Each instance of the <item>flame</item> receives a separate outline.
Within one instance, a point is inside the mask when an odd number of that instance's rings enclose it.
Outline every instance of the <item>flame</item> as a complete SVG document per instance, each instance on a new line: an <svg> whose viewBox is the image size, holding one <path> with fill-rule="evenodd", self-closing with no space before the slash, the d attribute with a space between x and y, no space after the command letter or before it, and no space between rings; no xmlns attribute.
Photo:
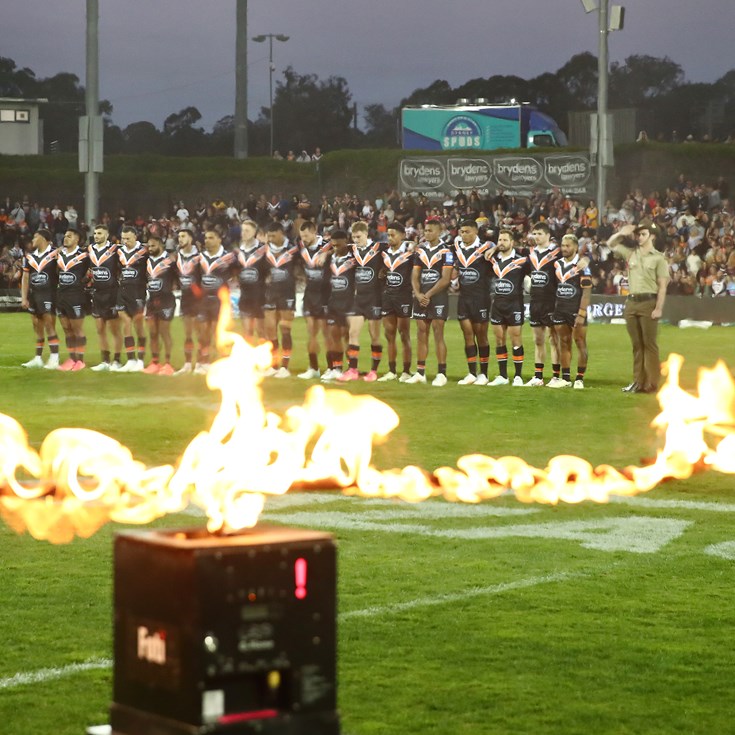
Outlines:
<svg viewBox="0 0 735 735"><path fill-rule="evenodd" d="M262 371L271 364L270 345L251 346L239 335L227 329L231 318L229 299L223 298L216 339L221 352L230 354L214 363L206 378L210 389L221 391L221 406L209 429L193 438L175 467L168 465L150 468L135 460L130 450L108 436L85 429L58 429L47 435L38 453L29 446L26 432L13 418L0 414L0 512L12 529L57 543L91 535L107 521L142 524L195 503L206 512L210 532L253 527L264 506L266 495L278 495L299 484L338 486L351 494L418 501L434 496L473 504L512 491L521 502L557 503L606 502L610 495L630 495L648 491L667 478L685 479L702 467L735 474L735 381L723 361L699 372L697 396L686 392L678 385L683 358L673 353L663 367L668 378L658 394L661 411L651 424L666 435L654 464L618 470L608 465L593 466L582 458L564 455L552 458L542 470L517 457L494 458L478 454L460 457L456 468L442 467L431 473L414 466L381 472L371 465L372 448L399 424L394 410L374 397L314 386L307 391L303 405L289 408L282 417L264 409L260 387Z"/></svg>

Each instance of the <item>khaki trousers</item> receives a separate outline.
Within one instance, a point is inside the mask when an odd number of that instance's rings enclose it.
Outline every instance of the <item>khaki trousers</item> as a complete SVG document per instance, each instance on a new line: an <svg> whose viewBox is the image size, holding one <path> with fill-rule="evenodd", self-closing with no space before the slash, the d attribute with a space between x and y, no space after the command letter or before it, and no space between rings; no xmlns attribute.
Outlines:
<svg viewBox="0 0 735 735"><path fill-rule="evenodd" d="M642 387L657 389L659 384L660 372L660 364L659 349L657 341L658 320L653 320L651 316L656 304L655 299L639 302L627 300L625 305L624 316L628 332L631 340L633 353L633 380Z"/></svg>

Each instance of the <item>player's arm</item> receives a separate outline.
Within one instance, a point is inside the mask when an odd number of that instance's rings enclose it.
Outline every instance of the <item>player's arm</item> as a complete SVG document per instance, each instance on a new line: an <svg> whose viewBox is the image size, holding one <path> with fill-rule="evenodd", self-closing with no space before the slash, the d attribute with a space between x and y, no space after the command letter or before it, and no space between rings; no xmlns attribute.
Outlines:
<svg viewBox="0 0 735 735"><path fill-rule="evenodd" d="M584 325L587 314L587 310L591 301L592 285L592 280L590 275L585 274L580 281L580 285L582 289L582 293L578 313L575 319L575 327L579 327Z"/></svg>
<svg viewBox="0 0 735 735"><path fill-rule="evenodd" d="M659 272L659 276L657 280L658 286L656 305L651 315L652 319L657 320L661 318L667 291L668 282L669 282L668 274L666 271L662 276ZM667 267L665 263L662 264L665 270Z"/></svg>
<svg viewBox="0 0 735 735"><path fill-rule="evenodd" d="M412 269L411 278L411 282L413 294L415 299L419 300L421 296L420 279L421 265L414 265Z"/></svg>
<svg viewBox="0 0 735 735"><path fill-rule="evenodd" d="M29 275L28 271L24 268L22 273L21 286L21 305L23 309L28 308L29 304L28 296L29 288Z"/></svg>

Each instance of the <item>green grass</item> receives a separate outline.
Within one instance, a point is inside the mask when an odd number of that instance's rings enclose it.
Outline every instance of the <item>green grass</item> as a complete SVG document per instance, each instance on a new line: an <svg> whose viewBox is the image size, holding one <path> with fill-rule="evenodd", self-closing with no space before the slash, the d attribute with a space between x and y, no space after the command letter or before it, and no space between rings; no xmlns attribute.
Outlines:
<svg viewBox="0 0 735 735"><path fill-rule="evenodd" d="M704 553L734 540L732 478L712 472L659 487L645 497L655 505L635 503L525 506L508 497L479 506L449 506L437 500L417 506L322 495L302 495L300 507L269 506L268 520L332 529L339 541L339 701L346 735L386 735L520 733L730 733L734 656L731 638L735 622L732 587L733 560ZM629 381L630 351L624 328L610 324L590 327L590 364L585 392L475 388L453 384L465 371L458 327L448 324L450 385L440 390L425 386L351 384L348 391L373 393L397 409L402 423L374 455L378 467L453 465L461 454L518 455L541 467L555 454L574 453L596 464L635 465L654 454L660 440L648 425L659 409L654 396L624 396L618 389ZM0 667L0 731L5 735L78 735L87 725L105 721L111 697L111 669L102 668L20 685L7 681L15 675L111 657L111 546L115 526L107 525L92 538L57 547L15 534L0 524L0 623L4 644ZM210 421L218 401L199 378L169 380L134 374L64 374L15 368L33 352L30 321L26 315L0 315L0 411L20 420L36 448L52 428L80 425L112 434L148 464L174 462L189 440ZM661 331L662 355L675 350L684 355L683 385L693 390L698 366L712 366L718 357L735 366L735 341L730 329L684 330L664 326ZM303 381L268 381L264 387L266 406L278 412L303 400ZM637 540L653 539L658 528L674 528L651 554L630 552L625 524L647 521ZM303 327L295 331L294 370L306 368ZM156 522L165 527L192 525L191 516L175 516ZM572 523L586 524L581 537L561 539ZM546 537L520 536L519 526L546 529ZM97 355L91 322L88 326L90 364ZM526 328L527 366L532 364L533 346ZM611 541L609 549L588 548L600 539ZM428 373L433 376L436 362L430 355Z"/></svg>

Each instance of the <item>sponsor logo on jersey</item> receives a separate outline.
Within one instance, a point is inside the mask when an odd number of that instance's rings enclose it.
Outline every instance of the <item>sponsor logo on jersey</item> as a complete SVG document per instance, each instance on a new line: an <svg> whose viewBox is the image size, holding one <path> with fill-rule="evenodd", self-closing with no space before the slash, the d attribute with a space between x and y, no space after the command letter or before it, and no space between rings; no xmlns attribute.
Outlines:
<svg viewBox="0 0 735 735"><path fill-rule="evenodd" d="M558 298L567 299L573 299L577 294L577 290L574 285L566 284L559 284L557 288L556 294Z"/></svg>
<svg viewBox="0 0 735 735"><path fill-rule="evenodd" d="M396 272L389 272L386 276L386 283L389 288L397 288L401 286L404 281L403 277L400 273Z"/></svg>
<svg viewBox="0 0 735 735"><path fill-rule="evenodd" d="M96 267L91 269L92 274L95 281L106 282L111 279L111 273L108 268L100 267Z"/></svg>
<svg viewBox="0 0 735 735"><path fill-rule="evenodd" d="M253 284L259 282L259 271L255 268L244 268L239 275L239 279L242 283Z"/></svg>
<svg viewBox="0 0 735 735"><path fill-rule="evenodd" d="M346 276L341 276L333 275L330 280L331 287L333 291L344 291L348 289L349 285L349 280Z"/></svg>
<svg viewBox="0 0 735 735"><path fill-rule="evenodd" d="M59 275L59 283L62 285L67 286L75 284L77 281L76 275L72 272L60 272Z"/></svg>
<svg viewBox="0 0 735 735"><path fill-rule="evenodd" d="M374 278L374 273L373 269L369 268L359 267L359 265L356 269L355 276L356 283L361 284L366 284L371 282Z"/></svg>
<svg viewBox="0 0 735 735"><path fill-rule="evenodd" d="M439 281L441 276L437 271L431 270L422 270L420 277L421 283L424 285L432 285Z"/></svg>
<svg viewBox="0 0 735 735"><path fill-rule="evenodd" d="M500 295L511 295L514 291L514 286L513 282L507 279L496 279L494 283L494 290L495 294Z"/></svg>
<svg viewBox="0 0 735 735"><path fill-rule="evenodd" d="M32 286L36 286L38 287L48 285L49 279L48 274L43 272L39 273L33 272L30 277L30 282Z"/></svg>
<svg viewBox="0 0 735 735"><path fill-rule="evenodd" d="M163 286L163 281L157 278L153 278L148 281L147 286L149 292L157 292L161 290Z"/></svg>
<svg viewBox="0 0 735 735"><path fill-rule="evenodd" d="M288 280L289 272L285 269L275 267L271 269L270 274L272 283L280 283L284 282Z"/></svg>
<svg viewBox="0 0 735 735"><path fill-rule="evenodd" d="M543 271L533 271L531 274L531 282L533 287L543 287L549 284L549 276L547 272Z"/></svg>
<svg viewBox="0 0 735 735"><path fill-rule="evenodd" d="M472 285L478 282L480 278L480 274L475 268L469 268L460 270L460 280L463 285Z"/></svg>
<svg viewBox="0 0 735 735"><path fill-rule="evenodd" d="M126 280L130 280L138 278L138 271L134 268L126 268L128 267L122 269L122 278Z"/></svg>
<svg viewBox="0 0 735 735"><path fill-rule="evenodd" d="M212 289L217 288L223 284L222 279L216 276L206 274L202 275L201 282L204 287L208 289Z"/></svg>
<svg viewBox="0 0 735 735"><path fill-rule="evenodd" d="M304 270L307 280L312 281L323 281L323 269L308 268L304 268Z"/></svg>
<svg viewBox="0 0 735 735"><path fill-rule="evenodd" d="M188 289L192 287L193 281L193 277L189 276L179 275L179 281L182 289Z"/></svg>

